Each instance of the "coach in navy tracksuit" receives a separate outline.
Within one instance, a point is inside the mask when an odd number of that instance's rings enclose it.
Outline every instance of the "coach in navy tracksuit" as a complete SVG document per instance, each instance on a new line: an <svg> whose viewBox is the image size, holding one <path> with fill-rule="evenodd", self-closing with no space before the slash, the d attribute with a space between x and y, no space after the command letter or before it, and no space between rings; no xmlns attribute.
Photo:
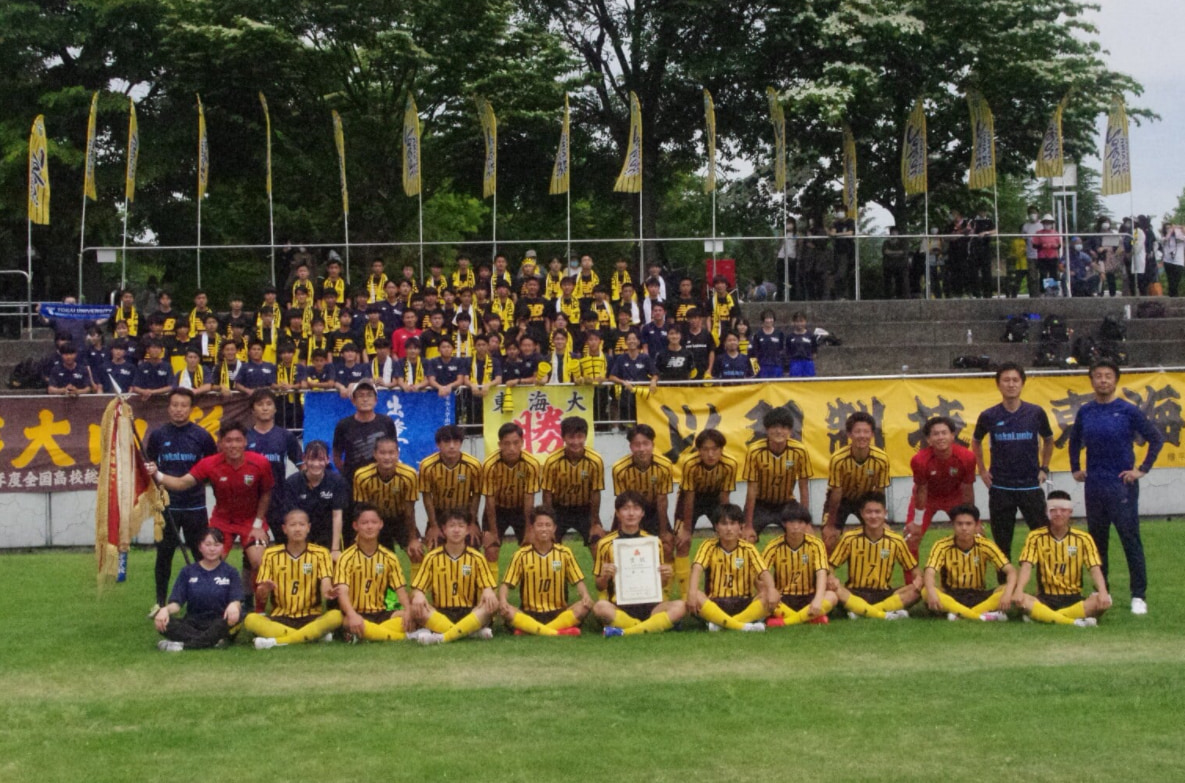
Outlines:
<svg viewBox="0 0 1185 783"><path fill-rule="evenodd" d="M1080 407L1070 433L1069 450L1071 470L1075 479L1084 483L1088 530L1100 552L1104 576L1108 570L1108 544L1111 523L1115 524L1128 563L1133 614L1146 614L1146 571L1142 543L1139 535L1138 482L1152 467L1163 445L1163 437L1137 406L1116 397L1120 371L1114 362L1105 359L1094 363L1089 370L1095 399ZM1134 443L1139 435L1149 444L1145 457L1139 468L1135 468ZM1080 453L1084 447L1088 453L1088 470L1080 469Z"/></svg>

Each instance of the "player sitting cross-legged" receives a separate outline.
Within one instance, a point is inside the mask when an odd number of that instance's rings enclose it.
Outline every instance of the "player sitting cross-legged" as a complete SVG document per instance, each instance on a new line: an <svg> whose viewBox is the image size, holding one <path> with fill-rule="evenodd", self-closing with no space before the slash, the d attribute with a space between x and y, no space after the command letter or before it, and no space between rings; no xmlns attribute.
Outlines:
<svg viewBox="0 0 1185 783"><path fill-rule="evenodd" d="M362 639L370 641L392 641L404 639L410 625L405 610L394 612L386 609L387 590L393 590L404 608L409 605L404 575L400 564L394 552L379 544L379 537L384 523L378 509L368 503L356 503L353 509L354 543L342 553L335 567L336 596L343 616L344 640L352 642Z"/></svg>
<svg viewBox="0 0 1185 783"><path fill-rule="evenodd" d="M717 631L722 628L741 631L765 631L765 625L760 621L772 612L780 600L774 581L755 545L742 538L743 510L734 504L725 504L719 508L713 521L717 537L702 544L697 552L692 566L687 603L688 610L707 622L709 631ZM706 586L701 589L701 580L706 580Z"/></svg>
<svg viewBox="0 0 1185 783"><path fill-rule="evenodd" d="M654 536L641 528L646 512L644 495L634 490L627 490L617 497L615 504L618 529L608 534L598 542L594 565L594 577L597 588L605 596L593 606L593 612L605 626L604 633L605 637L662 632L668 630L685 615L685 603L679 600L627 605L615 603L615 579L617 567L614 561L614 541ZM660 557L659 573L664 587L669 584L674 569L665 560L662 546L658 549Z"/></svg>
<svg viewBox="0 0 1185 783"><path fill-rule="evenodd" d="M306 512L293 510L286 514L283 525L286 543L269 547L264 553L258 575L256 591L257 598L265 603L271 598L272 606L270 614L253 613L246 616L243 626L255 635L254 644L257 650L318 640L331 641L333 631L341 625L342 616L339 610L322 611L322 599L334 598L332 582L332 564L329 551L323 547L306 542L311 526Z"/></svg>
<svg viewBox="0 0 1185 783"><path fill-rule="evenodd" d="M584 575L570 549L555 541L556 529L555 512L544 505L533 509L529 523L532 534L531 545L520 548L515 554L499 588L499 603L506 622L515 628L516 635L526 634L546 636L580 636L579 625L593 604L584 581ZM507 600L510 587L518 587L520 591L520 608L512 607ZM580 600L567 606L567 584L575 584Z"/></svg>
<svg viewBox="0 0 1185 783"><path fill-rule="evenodd" d="M831 556L832 569L847 563L847 580L842 586L834 576L829 577L829 586L848 610L852 620L859 616L878 619L896 620L908 617L907 607L918 601L920 594L916 571L917 561L909 551L903 537L886 528L886 498L881 492L869 492L862 499L859 510L862 527L843 533ZM899 562L905 574L906 584L896 591L890 586L895 567Z"/></svg>
<svg viewBox="0 0 1185 783"><path fill-rule="evenodd" d="M453 509L445 514L443 524L444 543L427 554L413 584L413 592L410 606L417 620L424 628L411 634L424 644L456 641L471 636L483 639L492 638L492 631L488 626L498 610L498 600L494 592L495 582L483 554L465 543L469 530L469 517L464 509ZM429 592L433 595L431 604L427 598Z"/></svg>
<svg viewBox="0 0 1185 783"><path fill-rule="evenodd" d="M781 516L785 535L772 540L761 555L769 568L781 598L772 615L766 622L768 628L805 623L828 624L827 614L837 603L837 595L826 587L830 570L825 546L822 540L812 534L812 519L808 509L792 501L785 507Z"/></svg>
<svg viewBox="0 0 1185 783"><path fill-rule="evenodd" d="M989 621L1006 621L1011 607L1017 572L1003 552L990 540L983 537L978 507L965 504L954 507L949 512L954 533L936 542L930 552L923 575L927 605L934 611L945 611L949 620L967 619ZM985 587L985 574L989 564L1005 575L1006 583L991 591Z"/></svg>

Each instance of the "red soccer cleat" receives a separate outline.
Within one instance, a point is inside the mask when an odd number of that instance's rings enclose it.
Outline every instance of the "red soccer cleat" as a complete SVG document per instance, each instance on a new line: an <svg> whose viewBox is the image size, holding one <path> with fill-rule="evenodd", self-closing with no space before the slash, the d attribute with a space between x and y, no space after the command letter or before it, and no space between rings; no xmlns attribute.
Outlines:
<svg viewBox="0 0 1185 783"><path fill-rule="evenodd" d="M809 624L824 625L829 625L829 615L823 614L808 621Z"/></svg>
<svg viewBox="0 0 1185 783"><path fill-rule="evenodd" d="M526 634L520 629L514 629L513 635L517 636L521 636Z"/></svg>
<svg viewBox="0 0 1185 783"><path fill-rule="evenodd" d="M557 634L563 636L570 636L577 637L581 635L580 627L573 626L571 627L557 629Z"/></svg>
<svg viewBox="0 0 1185 783"><path fill-rule="evenodd" d="M785 620L779 616L772 616L765 620L765 624L767 628L785 627Z"/></svg>

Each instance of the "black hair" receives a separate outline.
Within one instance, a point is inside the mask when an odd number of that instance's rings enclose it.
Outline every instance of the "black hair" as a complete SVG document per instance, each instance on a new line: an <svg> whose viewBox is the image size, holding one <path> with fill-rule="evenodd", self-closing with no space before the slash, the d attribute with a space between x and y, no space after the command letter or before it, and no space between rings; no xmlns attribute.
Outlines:
<svg viewBox="0 0 1185 783"><path fill-rule="evenodd" d="M952 523L959 515L970 515L978 523L981 517L978 507L973 504L960 504L955 506L948 511L948 516Z"/></svg>
<svg viewBox="0 0 1185 783"><path fill-rule="evenodd" d="M855 425L862 422L868 424L875 432L877 425L875 418L870 414L864 411L857 411L849 416L845 423L845 429L847 433L851 433Z"/></svg>
<svg viewBox="0 0 1185 783"><path fill-rule="evenodd" d="M561 436L564 437L571 435L582 434L587 434L588 430L588 423L585 419L574 416L570 416L563 419L561 423Z"/></svg>

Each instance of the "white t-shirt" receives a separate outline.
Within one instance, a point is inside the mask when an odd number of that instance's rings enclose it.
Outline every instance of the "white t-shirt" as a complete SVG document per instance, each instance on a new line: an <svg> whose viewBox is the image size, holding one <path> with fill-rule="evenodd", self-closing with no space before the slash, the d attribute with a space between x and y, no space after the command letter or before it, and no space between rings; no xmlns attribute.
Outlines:
<svg viewBox="0 0 1185 783"><path fill-rule="evenodd" d="M1170 230L1168 234L1162 239L1164 256L1163 260L1167 264L1171 264L1179 266L1185 266L1185 231L1179 228L1175 228Z"/></svg>
<svg viewBox="0 0 1185 783"><path fill-rule="evenodd" d="M1030 221L1022 224L1022 233L1030 236L1042 230L1044 224L1034 221ZM1031 239L1026 239L1026 258L1029 260L1036 260L1038 256L1036 249L1033 247Z"/></svg>
<svg viewBox="0 0 1185 783"><path fill-rule="evenodd" d="M1135 228L1133 233L1132 244L1131 270L1133 274L1144 274L1146 267L1146 256L1145 233L1142 229Z"/></svg>

